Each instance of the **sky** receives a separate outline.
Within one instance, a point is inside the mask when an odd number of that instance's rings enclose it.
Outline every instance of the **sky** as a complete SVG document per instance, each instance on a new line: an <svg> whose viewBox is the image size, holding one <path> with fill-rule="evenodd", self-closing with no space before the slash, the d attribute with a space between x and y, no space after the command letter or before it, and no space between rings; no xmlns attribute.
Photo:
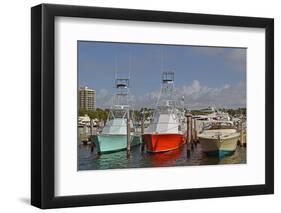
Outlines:
<svg viewBox="0 0 281 213"><path fill-rule="evenodd" d="M78 67L79 87L86 86L96 90L96 101L97 107L106 108L111 106L111 99L115 91L114 86L115 72L120 77L128 77L130 74L130 86L131 102L134 107L151 107L155 106L161 85L161 73L165 71L171 71L175 73L175 79L176 95L179 97L184 97L184 103L186 107L193 109L197 109L209 106L231 108L246 107L246 48L213 47L178 45L148 44L83 41L78 41Z"/></svg>

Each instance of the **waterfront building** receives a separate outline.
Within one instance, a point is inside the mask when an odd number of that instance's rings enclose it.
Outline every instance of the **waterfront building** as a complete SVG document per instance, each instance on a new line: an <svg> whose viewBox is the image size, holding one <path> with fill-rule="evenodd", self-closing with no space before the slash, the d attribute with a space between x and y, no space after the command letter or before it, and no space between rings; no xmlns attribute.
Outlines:
<svg viewBox="0 0 281 213"><path fill-rule="evenodd" d="M79 105L80 109L93 110L93 112L96 108L96 91L87 87L81 87L79 90Z"/></svg>

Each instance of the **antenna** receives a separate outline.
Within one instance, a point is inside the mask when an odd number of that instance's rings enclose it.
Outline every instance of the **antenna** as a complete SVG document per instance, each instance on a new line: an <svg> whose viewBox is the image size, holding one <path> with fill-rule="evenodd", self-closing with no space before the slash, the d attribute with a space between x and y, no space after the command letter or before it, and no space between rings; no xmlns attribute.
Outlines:
<svg viewBox="0 0 281 213"><path fill-rule="evenodd" d="M130 75L132 66L131 65L132 55L130 52L129 59L129 70L128 77L130 80Z"/></svg>
<svg viewBox="0 0 281 213"><path fill-rule="evenodd" d="M117 57L115 54L114 68L114 82L117 83L115 82L117 78Z"/></svg>
<svg viewBox="0 0 281 213"><path fill-rule="evenodd" d="M161 56L161 73L163 73L164 69L163 71L164 67L164 63L163 65L164 57L164 51L162 47Z"/></svg>

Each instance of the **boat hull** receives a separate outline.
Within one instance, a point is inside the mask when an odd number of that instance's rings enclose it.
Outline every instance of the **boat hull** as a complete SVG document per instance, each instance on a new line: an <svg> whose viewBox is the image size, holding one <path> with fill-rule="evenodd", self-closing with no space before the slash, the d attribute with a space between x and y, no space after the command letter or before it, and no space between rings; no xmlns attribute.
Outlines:
<svg viewBox="0 0 281 213"><path fill-rule="evenodd" d="M228 156L234 153L236 149L238 140L239 140L239 136L235 136L235 137L224 139L219 140L215 138L209 138L199 137L199 139L201 146L203 152L210 156L216 156L221 157Z"/></svg>
<svg viewBox="0 0 281 213"><path fill-rule="evenodd" d="M99 154L103 154L121 151L127 149L127 135L96 135L92 136L92 141L96 147L97 151ZM132 136L131 148L133 146L139 145L140 143L140 137L138 136Z"/></svg>
<svg viewBox="0 0 281 213"><path fill-rule="evenodd" d="M150 152L163 152L173 150L178 148L182 145L184 144L185 140L184 141L184 136L181 134L176 134L171 133L167 134L145 134L142 136L142 140L143 140L146 146L147 151Z"/></svg>

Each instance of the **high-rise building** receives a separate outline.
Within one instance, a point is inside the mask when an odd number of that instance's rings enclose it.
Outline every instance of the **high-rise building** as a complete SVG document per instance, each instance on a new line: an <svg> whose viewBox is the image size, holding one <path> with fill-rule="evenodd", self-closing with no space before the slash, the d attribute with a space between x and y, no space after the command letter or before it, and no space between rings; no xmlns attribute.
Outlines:
<svg viewBox="0 0 281 213"><path fill-rule="evenodd" d="M80 109L95 110L96 108L96 94L95 90L91 89L87 87L81 87L79 90L79 103Z"/></svg>

